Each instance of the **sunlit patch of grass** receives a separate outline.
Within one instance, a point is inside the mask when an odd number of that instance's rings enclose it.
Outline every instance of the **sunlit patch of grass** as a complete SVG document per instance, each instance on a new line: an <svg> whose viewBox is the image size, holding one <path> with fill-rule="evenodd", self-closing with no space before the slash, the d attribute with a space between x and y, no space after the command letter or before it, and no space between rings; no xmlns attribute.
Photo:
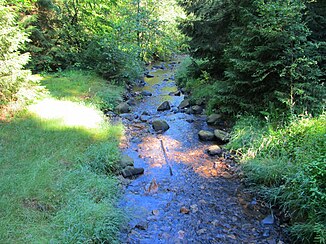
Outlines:
<svg viewBox="0 0 326 244"><path fill-rule="evenodd" d="M51 89L47 97L30 106L11 120L0 121L0 243L70 243L83 242L87 243L107 241L113 244L123 215L114 206L118 196L117 181L111 174L113 170L104 172L94 170L103 158L110 164L110 169L114 169L119 157L118 143L123 133L123 125L111 125L97 108L99 99L96 94L84 93L77 91L75 99L65 95L60 98L60 83L64 85L66 81L58 80L58 91ZM98 154L104 156L98 159L97 165L92 165L91 158ZM85 102L81 97L86 94L89 100ZM56 97L51 97L52 93L56 93ZM87 90L94 90L91 85ZM117 86L115 90L122 90Z"/></svg>
<svg viewBox="0 0 326 244"><path fill-rule="evenodd" d="M104 122L103 118L103 114L99 111L78 103L69 101L59 101L55 99L48 98L40 101L28 107L28 110L35 114L39 118L46 120L54 119L55 120L59 120L63 126L68 127L82 127L90 129L97 128Z"/></svg>

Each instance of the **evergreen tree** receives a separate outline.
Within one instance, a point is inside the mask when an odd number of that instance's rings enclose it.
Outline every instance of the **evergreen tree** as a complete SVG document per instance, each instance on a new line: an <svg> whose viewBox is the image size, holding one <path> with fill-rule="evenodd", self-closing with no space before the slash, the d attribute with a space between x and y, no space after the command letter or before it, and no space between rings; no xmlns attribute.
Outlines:
<svg viewBox="0 0 326 244"><path fill-rule="evenodd" d="M237 2L233 0L219 0L215 1L209 0L200 0L192 1L180 0L178 4L184 8L188 18L180 24L180 28L190 39L189 43L191 55L194 57L208 60L205 68L209 70L212 76L221 77L224 71L224 64L222 61L223 50L228 45L229 35L234 18L234 13L237 8Z"/></svg>
<svg viewBox="0 0 326 244"><path fill-rule="evenodd" d="M1 25L0 34L0 105L6 104L8 102L16 98L15 96L20 89L29 83L28 76L30 75L30 71L23 69L24 65L28 62L29 58L29 54L21 54L19 51L22 45L27 39L27 35L21 30L17 24L15 14L14 16L13 11L11 8L0 5L0 27Z"/></svg>
<svg viewBox="0 0 326 244"><path fill-rule="evenodd" d="M312 112L320 110L319 101L322 89L319 82L320 71L315 58L316 45L306 40L310 33L302 20L304 5L300 0L270 1L254 0L256 1L241 1L237 21L230 34L230 43L224 52L224 59L228 63L225 75L227 88L222 94L221 104L224 104L228 111L256 113L260 111L265 111L271 106L275 109L282 111L302 112L306 110Z"/></svg>

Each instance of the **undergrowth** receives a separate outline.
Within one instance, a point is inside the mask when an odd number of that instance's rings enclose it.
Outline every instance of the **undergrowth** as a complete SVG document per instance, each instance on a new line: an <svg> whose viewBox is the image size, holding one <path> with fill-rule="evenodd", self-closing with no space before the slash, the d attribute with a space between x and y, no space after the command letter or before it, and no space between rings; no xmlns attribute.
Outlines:
<svg viewBox="0 0 326 244"><path fill-rule="evenodd" d="M255 189L259 189L260 194L273 205L279 207L285 216L290 218L290 225L289 230L292 235L294 242L301 243L326 243L326 116L324 114L317 118L294 118L288 125L280 127L276 127L270 123L265 123L254 117L248 117L240 119L235 126L232 133L232 138L228 146L229 149L236 150L241 157L245 174L247 180Z"/></svg>
<svg viewBox="0 0 326 244"><path fill-rule="evenodd" d="M193 59L187 56L183 61L177 71L176 75L177 85L184 88L191 96L190 97L192 103L205 103L208 113L216 112L216 107L218 92L220 88L220 83L211 77L209 73L205 69L206 64L207 66L207 61L198 59Z"/></svg>
<svg viewBox="0 0 326 244"><path fill-rule="evenodd" d="M15 115L13 119L0 120L0 243L97 243L101 242L116 243L118 230L123 220L123 215L116 206L118 195L118 182L113 174L120 156L118 148L118 144L123 132L122 125L111 125L104 117L99 108L114 106L120 98L122 87L110 85L100 78L88 73L73 71L48 76L42 81L48 93L41 99ZM108 97L103 99L102 92Z"/></svg>

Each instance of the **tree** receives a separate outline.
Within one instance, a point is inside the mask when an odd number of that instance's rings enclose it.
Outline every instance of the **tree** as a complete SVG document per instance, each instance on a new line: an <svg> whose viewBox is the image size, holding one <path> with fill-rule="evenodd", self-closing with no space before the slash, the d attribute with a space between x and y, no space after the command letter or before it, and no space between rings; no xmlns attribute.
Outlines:
<svg viewBox="0 0 326 244"><path fill-rule="evenodd" d="M322 73L317 65L318 55L318 44L309 40L310 31L304 22L305 3L301 0L287 0L283 1L261 0L228 0L210 1L204 1L182 2L191 18L183 26L186 34L191 37L190 44L193 56L201 58L206 58L207 62L203 67L208 71L213 78L210 90L215 90L214 102L221 112L232 114L245 113L255 114L272 112L277 113L301 113L307 111L311 113L319 113L322 109L322 100L325 96L323 85L320 79Z"/></svg>
<svg viewBox="0 0 326 244"><path fill-rule="evenodd" d="M28 62L29 58L28 53L22 54L19 51L25 41L27 41L27 37L26 33L17 26L16 17L10 7L6 7L0 4L0 23L1 27L0 32L0 105L3 105L14 99L16 99L16 95L21 88L29 84L28 76L30 75L30 71L24 69L24 65Z"/></svg>

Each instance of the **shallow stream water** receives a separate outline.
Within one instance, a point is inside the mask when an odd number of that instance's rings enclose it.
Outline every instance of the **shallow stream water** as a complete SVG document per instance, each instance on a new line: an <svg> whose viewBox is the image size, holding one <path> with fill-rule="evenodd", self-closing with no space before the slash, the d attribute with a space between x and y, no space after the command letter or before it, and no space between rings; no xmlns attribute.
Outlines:
<svg viewBox="0 0 326 244"><path fill-rule="evenodd" d="M274 225L264 225L260 222L269 213L264 213L252 203L253 199L244 196L240 181L237 175L238 167L234 162L226 157L211 157L204 151L215 142L201 142L198 138L198 131L203 129L213 131L213 127L207 126L205 115L195 115L177 112L177 107L185 96L172 96L168 94L178 90L174 78L175 72L178 62L163 63L166 69L148 67L150 73L154 78L145 78L146 85L141 87L135 87L133 92L149 91L153 94L136 100L136 105L132 107L132 113L139 116L145 111L149 114L149 122L142 122L137 119L131 121L125 120L126 132L125 142L122 146L124 153L134 159L135 167L141 167L145 169L144 174L130 181L126 187L120 205L129 218L129 222L121 232L121 243L262 243L279 244L283 243ZM162 134L155 133L151 126L151 120L160 119L167 121L171 128ZM172 106L171 111L158 112L157 108L163 101L169 101Z"/></svg>

